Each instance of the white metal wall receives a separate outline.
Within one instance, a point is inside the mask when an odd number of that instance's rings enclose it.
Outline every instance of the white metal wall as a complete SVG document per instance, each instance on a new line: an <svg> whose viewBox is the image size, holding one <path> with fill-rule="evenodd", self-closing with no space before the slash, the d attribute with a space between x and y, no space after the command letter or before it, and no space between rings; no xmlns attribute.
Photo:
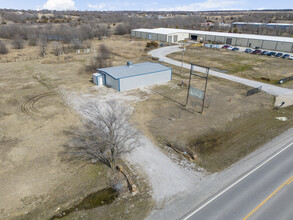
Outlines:
<svg viewBox="0 0 293 220"><path fill-rule="evenodd" d="M236 38L236 45L238 46L242 46L247 47L248 45L248 39L242 38Z"/></svg>
<svg viewBox="0 0 293 220"><path fill-rule="evenodd" d="M106 85L110 86L110 87L115 89L119 91L119 81L113 78L107 74L105 74L105 78L106 76L105 81Z"/></svg>
<svg viewBox="0 0 293 220"><path fill-rule="evenodd" d="M122 91L134 89L145 86L153 85L158 83L167 82L171 80L172 74L172 70L170 69L168 70L157 72L141 75L125 78L120 79L120 91Z"/></svg>
<svg viewBox="0 0 293 220"><path fill-rule="evenodd" d="M263 41L262 47L263 49L272 50L276 50L277 42L271 41Z"/></svg>
<svg viewBox="0 0 293 220"><path fill-rule="evenodd" d="M278 42L277 45L277 49L275 49L279 51L292 52L292 43L282 42Z"/></svg>
<svg viewBox="0 0 293 220"><path fill-rule="evenodd" d="M254 47L259 47L263 49L270 50L274 50L288 52L293 52L293 43L285 42L281 42L265 40L248 39L244 38L227 37L216 36L212 35L202 35L198 34L198 42L201 38L204 40L218 41L222 42L226 44L226 42L227 38L231 38L232 40L231 45L249 47L249 46ZM152 40L155 40L165 42L175 43L177 37L177 41L181 41L187 39L185 38L190 38L190 34L188 33L184 33L168 34L170 35L164 34L158 34L136 31L131 31L131 35L135 37Z"/></svg>

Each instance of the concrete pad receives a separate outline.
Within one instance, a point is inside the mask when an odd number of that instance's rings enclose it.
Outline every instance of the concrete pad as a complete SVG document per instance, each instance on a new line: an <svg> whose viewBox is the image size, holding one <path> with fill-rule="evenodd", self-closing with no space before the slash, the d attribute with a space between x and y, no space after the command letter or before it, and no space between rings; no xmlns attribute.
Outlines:
<svg viewBox="0 0 293 220"><path fill-rule="evenodd" d="M280 105L281 105L282 102L286 102L280 107L282 108L287 107L293 105L293 93L291 94L281 95L276 97L275 101L275 105L276 107Z"/></svg>

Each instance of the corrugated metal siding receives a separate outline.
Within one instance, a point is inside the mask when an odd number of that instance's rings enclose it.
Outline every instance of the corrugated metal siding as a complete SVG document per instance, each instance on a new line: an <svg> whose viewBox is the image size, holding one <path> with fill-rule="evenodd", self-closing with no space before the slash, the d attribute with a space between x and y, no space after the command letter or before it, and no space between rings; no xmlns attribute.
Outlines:
<svg viewBox="0 0 293 220"><path fill-rule="evenodd" d="M143 39L147 39L147 33L143 32L141 32L141 36Z"/></svg>
<svg viewBox="0 0 293 220"><path fill-rule="evenodd" d="M215 36L206 36L206 41L214 41L215 40Z"/></svg>
<svg viewBox="0 0 293 220"><path fill-rule="evenodd" d="M178 41L181 41L189 38L189 33L178 33Z"/></svg>
<svg viewBox="0 0 293 220"><path fill-rule="evenodd" d="M173 42L178 42L178 35L173 35Z"/></svg>
<svg viewBox="0 0 293 220"><path fill-rule="evenodd" d="M134 89L141 87L155 84L165 82L167 82L171 80L171 69L169 70L161 71L159 72L142 75L126 78L120 79L120 91L124 91Z"/></svg>
<svg viewBox="0 0 293 220"><path fill-rule="evenodd" d="M135 35L136 37L141 38L141 34L142 36L141 32L136 32Z"/></svg>
<svg viewBox="0 0 293 220"><path fill-rule="evenodd" d="M199 42L202 38L203 42L205 39L205 35L197 35L198 36L198 40Z"/></svg>
<svg viewBox="0 0 293 220"><path fill-rule="evenodd" d="M225 37L222 37L216 36L216 41L218 41L224 43L225 41Z"/></svg>
<svg viewBox="0 0 293 220"><path fill-rule="evenodd" d="M248 43L248 47L249 45L254 48L255 47L262 47L262 42L264 41L260 40L255 40L249 39Z"/></svg>
<svg viewBox="0 0 293 220"><path fill-rule="evenodd" d="M282 51L291 52L292 48L292 43L280 42L278 42L277 46L277 50Z"/></svg>
<svg viewBox="0 0 293 220"><path fill-rule="evenodd" d="M152 40L151 38L151 40L157 41L158 39L158 35L153 33L151 35Z"/></svg>
<svg viewBox="0 0 293 220"><path fill-rule="evenodd" d="M164 42L168 41L167 40L167 35L162 34L158 34L158 40Z"/></svg>
<svg viewBox="0 0 293 220"><path fill-rule="evenodd" d="M238 38L236 40L236 45L238 46L242 46L247 47L248 45L248 39Z"/></svg>
<svg viewBox="0 0 293 220"><path fill-rule="evenodd" d="M263 41L262 49L263 48L264 49L271 50L275 50L276 48L277 42L271 41Z"/></svg>
<svg viewBox="0 0 293 220"><path fill-rule="evenodd" d="M105 75L106 79L105 82L106 80L106 85L110 86L110 87L115 89L119 91L119 80L117 80L106 74Z"/></svg>

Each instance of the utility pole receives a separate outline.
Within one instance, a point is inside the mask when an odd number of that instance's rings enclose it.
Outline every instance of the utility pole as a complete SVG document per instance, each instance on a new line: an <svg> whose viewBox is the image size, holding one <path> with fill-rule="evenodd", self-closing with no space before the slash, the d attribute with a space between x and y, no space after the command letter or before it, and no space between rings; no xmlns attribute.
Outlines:
<svg viewBox="0 0 293 220"><path fill-rule="evenodd" d="M185 107L187 108L189 96L190 85L191 83L192 69L192 64L191 66L190 73L188 87L187 94L186 103Z"/></svg>
<svg viewBox="0 0 293 220"><path fill-rule="evenodd" d="M184 53L186 49L185 45L183 44L182 58L182 60L180 72L180 76L182 76L183 63L184 59Z"/></svg>
<svg viewBox="0 0 293 220"><path fill-rule="evenodd" d="M209 74L209 68L210 70L209 66L206 70L206 76L205 80L206 78L204 93L203 101L202 106L201 114L203 114L204 106L205 102L205 98L207 89L208 78Z"/></svg>

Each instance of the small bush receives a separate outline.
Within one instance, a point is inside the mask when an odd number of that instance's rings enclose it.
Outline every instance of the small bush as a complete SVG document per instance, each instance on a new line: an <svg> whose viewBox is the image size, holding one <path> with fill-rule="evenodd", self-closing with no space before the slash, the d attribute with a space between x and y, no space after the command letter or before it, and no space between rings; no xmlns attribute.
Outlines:
<svg viewBox="0 0 293 220"><path fill-rule="evenodd" d="M8 50L5 44L1 41L0 42L0 54L7 54L8 52Z"/></svg>
<svg viewBox="0 0 293 220"><path fill-rule="evenodd" d="M71 48L76 49L74 50L83 49L84 48L83 44L80 40L76 39L70 41Z"/></svg>
<svg viewBox="0 0 293 220"><path fill-rule="evenodd" d="M146 47L149 48L157 48L159 46L157 42L155 41L150 41L152 42L147 42L147 43Z"/></svg>
<svg viewBox="0 0 293 220"><path fill-rule="evenodd" d="M125 24L121 24L117 25L117 26L115 30L115 34L118 35L122 35L129 34L131 30L130 26Z"/></svg>
<svg viewBox="0 0 293 220"><path fill-rule="evenodd" d="M36 38L33 38L29 39L28 45L31 46L37 46L38 44L38 40Z"/></svg>
<svg viewBox="0 0 293 220"><path fill-rule="evenodd" d="M13 39L12 44L13 48L16 49L23 49L24 47L24 43L23 39L19 38L21 37L17 37Z"/></svg>

